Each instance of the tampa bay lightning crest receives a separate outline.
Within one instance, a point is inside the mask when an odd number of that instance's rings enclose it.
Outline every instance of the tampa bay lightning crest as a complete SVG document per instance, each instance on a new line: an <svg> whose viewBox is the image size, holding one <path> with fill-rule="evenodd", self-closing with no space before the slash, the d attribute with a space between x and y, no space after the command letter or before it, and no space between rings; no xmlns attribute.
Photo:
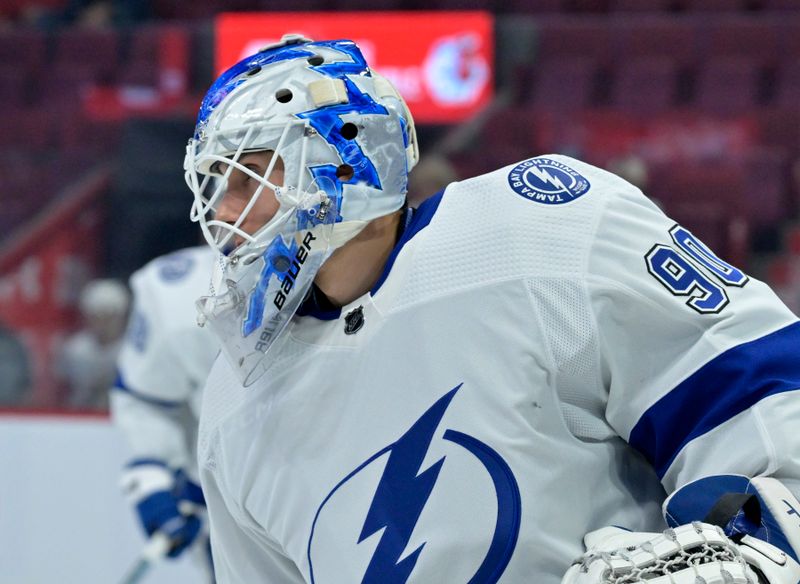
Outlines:
<svg viewBox="0 0 800 584"><path fill-rule="evenodd" d="M586 193L590 187L589 181L575 170L560 162L546 157L536 157L517 164L509 173L508 182L510 186L516 193L525 198L536 202L551 205L556 205L571 202Z"/></svg>
<svg viewBox="0 0 800 584"><path fill-rule="evenodd" d="M190 255L185 253L177 252L157 260L158 270L158 275L163 281L170 282L175 282L183 279L191 271L194 266L194 258Z"/></svg>
<svg viewBox="0 0 800 584"><path fill-rule="evenodd" d="M515 549L520 529L521 503L519 488L511 468L497 452L480 440L452 428L439 428L445 413L459 390L459 385L439 399L396 441L381 449L348 474L332 489L319 506L310 529L307 552L311 583L316 584L347 581L365 584L399 584L441 581L441 573L428 573L432 566L441 571L442 559L458 554L458 561L444 563L449 566L446 581L450 584L494 584L502 576ZM456 543L437 526L463 524L463 537ZM438 560L426 563L426 554Z"/></svg>

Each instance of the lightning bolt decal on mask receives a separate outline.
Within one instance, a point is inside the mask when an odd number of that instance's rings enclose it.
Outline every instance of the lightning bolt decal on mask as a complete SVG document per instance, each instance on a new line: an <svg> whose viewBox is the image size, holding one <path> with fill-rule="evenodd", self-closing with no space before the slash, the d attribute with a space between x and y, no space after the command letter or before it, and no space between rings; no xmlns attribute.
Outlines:
<svg viewBox="0 0 800 584"><path fill-rule="evenodd" d="M243 74L257 67L264 67L282 61L309 57L315 54L306 50L303 45L291 45L253 54L239 62L220 76L208 90L199 109L194 138L199 140L201 130L206 124L210 116L220 103L235 89L245 81Z"/></svg>
<svg viewBox="0 0 800 584"><path fill-rule="evenodd" d="M343 115L354 113L365 115L373 114L388 115L387 109L373 100L369 95L364 93L347 76L369 74L369 70L363 57L355 44L348 41L333 41L329 42L315 43L315 46L324 46L338 51L350 57L351 62L334 62L312 67L316 71L327 76L344 81L349 103L332 105L297 114L298 118L307 119L310 125L336 150L343 162L353 167L353 176L348 182L363 182L372 187L380 189L381 185L377 170L370 159L366 156L356 141L344 138L341 134L341 128L345 123L342 119ZM323 170L313 169L316 177L321 171L329 174L336 171L334 166L325 166Z"/></svg>
<svg viewBox="0 0 800 584"><path fill-rule="evenodd" d="M296 241L291 241L291 247L288 247L280 236L276 236L263 254L265 262L257 284L250 298L247 315L242 324L242 335L246 337L256 330L263 323L264 305L267 291L272 277L284 278L292 266L292 262L298 247Z"/></svg>
<svg viewBox="0 0 800 584"><path fill-rule="evenodd" d="M444 456L422 473L418 473L435 431L452 399L461 386L461 384L440 398L392 447L390 455L360 534L359 543L384 528L380 541L362 580L362 584L405 584L425 544L421 545L403 559L400 559L406 547L421 513L431 493L444 461Z"/></svg>

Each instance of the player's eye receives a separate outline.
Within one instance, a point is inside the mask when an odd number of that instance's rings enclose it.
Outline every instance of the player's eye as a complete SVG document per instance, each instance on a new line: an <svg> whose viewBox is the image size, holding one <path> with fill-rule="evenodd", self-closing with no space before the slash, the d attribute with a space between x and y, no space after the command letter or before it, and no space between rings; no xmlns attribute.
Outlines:
<svg viewBox="0 0 800 584"><path fill-rule="evenodd" d="M263 173L260 168L255 165L249 164L248 164L244 166L246 168L256 175L261 176L263 176ZM247 180L253 180L254 178L252 175L245 173L245 176Z"/></svg>

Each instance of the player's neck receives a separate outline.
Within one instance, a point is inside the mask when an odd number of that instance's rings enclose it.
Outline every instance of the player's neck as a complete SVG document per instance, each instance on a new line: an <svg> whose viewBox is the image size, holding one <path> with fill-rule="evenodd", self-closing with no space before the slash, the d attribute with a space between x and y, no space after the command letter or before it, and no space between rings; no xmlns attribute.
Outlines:
<svg viewBox="0 0 800 584"><path fill-rule="evenodd" d="M402 210L373 220L354 238L336 251L324 264L315 278L315 283L330 301L338 306L344 306L368 292L378 280L382 273L388 257L396 243L399 224L402 216Z"/></svg>

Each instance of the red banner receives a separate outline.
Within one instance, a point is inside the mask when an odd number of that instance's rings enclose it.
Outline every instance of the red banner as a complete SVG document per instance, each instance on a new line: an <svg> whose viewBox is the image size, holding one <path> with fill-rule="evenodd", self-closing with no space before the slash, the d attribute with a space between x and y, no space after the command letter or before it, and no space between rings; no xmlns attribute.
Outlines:
<svg viewBox="0 0 800 584"><path fill-rule="evenodd" d="M474 114L490 101L493 93L493 17L485 12L390 12L304 13L233 13L220 15L216 21L216 69L220 73L241 59L278 40L286 33L298 33L315 40L352 39L358 44L371 66L393 82L408 103L415 120L422 123L447 123L460 121Z"/></svg>

